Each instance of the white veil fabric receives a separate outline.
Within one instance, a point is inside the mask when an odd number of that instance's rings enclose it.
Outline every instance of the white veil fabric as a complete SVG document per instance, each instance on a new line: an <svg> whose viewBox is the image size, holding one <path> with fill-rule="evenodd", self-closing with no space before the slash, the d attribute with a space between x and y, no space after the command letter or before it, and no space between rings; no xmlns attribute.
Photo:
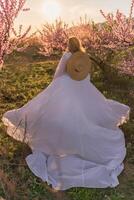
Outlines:
<svg viewBox="0 0 134 200"><path fill-rule="evenodd" d="M66 52L62 57L57 68L52 81L47 88L46 88L26 104L20 108L8 111L3 114L2 120L7 128L7 134L17 140L27 143L33 152L25 158L28 165L33 174L40 178L45 182L52 185L53 188L57 190L65 190L74 187L103 188L115 187L119 184L118 175L123 171L124 167L123 161L126 155L126 151L124 134L119 126L129 120L130 107L114 100L105 98L103 94L91 83L89 74L85 79L81 81L72 80L65 71L66 63L71 54L70 52Z"/></svg>
<svg viewBox="0 0 134 200"><path fill-rule="evenodd" d="M54 80L58 77L64 74L65 73L66 63L68 59L69 59L72 54L71 52L65 52L61 58L55 72L53 79Z"/></svg>

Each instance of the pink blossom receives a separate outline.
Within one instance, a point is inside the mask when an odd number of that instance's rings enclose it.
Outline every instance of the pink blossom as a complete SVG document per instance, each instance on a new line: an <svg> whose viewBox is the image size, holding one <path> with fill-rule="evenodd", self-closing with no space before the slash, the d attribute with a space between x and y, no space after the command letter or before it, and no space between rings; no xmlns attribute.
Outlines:
<svg viewBox="0 0 134 200"><path fill-rule="evenodd" d="M65 51L68 37L73 36L77 36L81 41L83 45L89 53L91 58L100 66L102 62L106 66L113 66L113 60L119 53L129 51L131 52L131 49L134 45L134 23L133 14L134 4L134 0L132 0L130 10L129 17L128 17L118 10L117 10L115 14L111 13L106 14L104 11L100 10L101 14L105 19L105 23L95 23L90 21L87 17L83 18L81 17L79 23L74 23L69 27L66 23L61 20L56 22L52 24L46 23L43 28L40 32L40 41L41 47L40 52L44 55L50 55L55 52L59 52ZM117 67L120 71L133 76L133 65L134 61L131 55L128 60L127 56L121 60Z"/></svg>
<svg viewBox="0 0 134 200"><path fill-rule="evenodd" d="M61 52L65 50L67 44L67 40L68 36L67 31L68 25L60 19L56 20L55 21L55 22L51 24L48 23L44 24L41 31L39 31L40 36L39 37L39 41L41 45L41 47L39 53L44 55L47 56L51 55L53 53Z"/></svg>
<svg viewBox="0 0 134 200"><path fill-rule="evenodd" d="M23 7L26 1L27 0L8 0L6 1L0 0L0 62L2 66L4 59L4 58L6 55L12 53L13 50L17 50L21 43L25 44L24 43L24 41L29 32L31 28L31 26L29 26L22 34L22 25L20 25L18 34L17 32L14 28L14 21L15 19L18 15L21 10L25 11L24 10ZM20 48L19 49L20 51Z"/></svg>

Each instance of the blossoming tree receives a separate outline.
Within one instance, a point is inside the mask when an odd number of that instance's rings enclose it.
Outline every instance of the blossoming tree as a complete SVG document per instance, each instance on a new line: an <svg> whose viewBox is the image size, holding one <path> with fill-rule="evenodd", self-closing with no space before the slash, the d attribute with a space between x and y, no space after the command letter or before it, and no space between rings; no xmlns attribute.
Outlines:
<svg viewBox="0 0 134 200"><path fill-rule="evenodd" d="M43 55L48 56L54 53L57 54L58 52L58 54L65 50L65 48L67 44L68 33L67 32L68 28L68 24L67 24L60 19L59 20L55 20L55 22L51 24L48 23L44 24L41 31L39 31L39 41L41 45L41 47L39 53Z"/></svg>
<svg viewBox="0 0 134 200"><path fill-rule="evenodd" d="M112 67L113 61L117 55L122 53L123 51L124 57L120 56L121 59L119 59L120 63L117 63L117 67L120 71L120 72L131 75L134 75L134 60L133 55L131 51L133 49L134 45L134 23L133 14L134 4L134 0L132 0L132 3L129 15L129 17L125 16L123 13L118 10L114 16L111 12L106 15L101 9L100 11L104 18L105 18L105 22L104 23L96 24L92 23L92 24L87 23L85 24L80 24L78 30L80 30L75 32L75 35L80 38L83 44L91 55L91 59L95 61L101 68L102 70L106 72L110 70L110 67ZM89 31L85 31L86 28Z"/></svg>
<svg viewBox="0 0 134 200"><path fill-rule="evenodd" d="M4 61L5 56L8 54L12 53L12 51L16 49L16 50L21 51L26 47L26 42L24 42L31 28L31 26L29 26L23 33L22 29L22 25L19 26L19 29L18 34L15 30L14 26L14 22L18 15L20 11L27 11L30 9L28 8L23 8L26 1L27 0L0 0L0 68L2 68ZM22 47L21 45L23 42L24 46Z"/></svg>
<svg viewBox="0 0 134 200"><path fill-rule="evenodd" d="M86 17L84 20L81 18L79 23L72 25L74 26L68 27L66 24L66 27L60 25L61 30L57 28L56 29L57 25L51 24L47 24L47 30L45 29L41 31L42 37L42 53L50 55L54 52L54 49L61 51L61 50L65 50L68 37L74 35L78 37L82 42L90 56L91 59L106 73L110 71L114 65L123 73L131 75L134 75L134 60L132 50L134 46L134 23L133 14L134 4L134 0L132 0L129 16L128 17L118 10L115 15L111 13L105 14L101 9L100 11L105 20L105 23L98 23L90 22ZM118 62L114 63L115 57L119 57ZM62 24L62 22L59 23Z"/></svg>

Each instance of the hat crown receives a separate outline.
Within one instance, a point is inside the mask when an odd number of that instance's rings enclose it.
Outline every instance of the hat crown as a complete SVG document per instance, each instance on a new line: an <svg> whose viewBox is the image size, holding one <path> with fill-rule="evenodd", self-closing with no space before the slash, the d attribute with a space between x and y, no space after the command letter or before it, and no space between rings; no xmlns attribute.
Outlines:
<svg viewBox="0 0 134 200"><path fill-rule="evenodd" d="M67 72L70 76L72 79L77 80L83 80L88 74L90 72L91 62L87 53L79 51L73 54L72 55L67 62L67 64L66 68Z"/></svg>
<svg viewBox="0 0 134 200"><path fill-rule="evenodd" d="M83 66L80 64L76 65L75 66L75 70L80 72L81 71L83 70Z"/></svg>

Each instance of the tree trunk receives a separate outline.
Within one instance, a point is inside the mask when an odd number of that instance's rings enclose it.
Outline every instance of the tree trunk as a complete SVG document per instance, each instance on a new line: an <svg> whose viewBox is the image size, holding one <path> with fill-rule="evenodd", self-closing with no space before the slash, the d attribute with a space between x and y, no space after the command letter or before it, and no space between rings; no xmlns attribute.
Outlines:
<svg viewBox="0 0 134 200"><path fill-rule="evenodd" d="M3 62L1 62L0 65L0 70L2 70L3 66Z"/></svg>
<svg viewBox="0 0 134 200"><path fill-rule="evenodd" d="M104 62L99 59L95 58L91 56L89 56L91 60L92 60L94 64L98 66L102 71L103 72L104 80L110 82L115 76L117 72L116 69L114 69L111 65L106 63L107 62Z"/></svg>

